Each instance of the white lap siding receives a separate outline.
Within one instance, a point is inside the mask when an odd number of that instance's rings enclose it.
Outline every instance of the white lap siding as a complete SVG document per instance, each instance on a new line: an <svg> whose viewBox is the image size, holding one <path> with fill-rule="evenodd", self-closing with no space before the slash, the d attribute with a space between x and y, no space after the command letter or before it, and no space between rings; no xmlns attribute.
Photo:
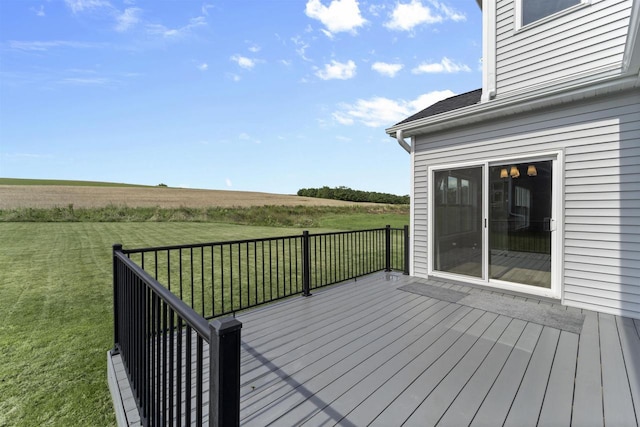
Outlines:
<svg viewBox="0 0 640 427"><path fill-rule="evenodd" d="M562 284L563 302L568 305L640 318L640 95L637 91L545 111L515 116L431 135L418 135L415 140L414 171L414 275L425 277L428 271L428 193L428 167L509 157L518 157L559 150L564 151L564 178L563 183L564 219Z"/></svg>
<svg viewBox="0 0 640 427"><path fill-rule="evenodd" d="M632 0L592 0L590 4L575 8L568 13L535 25L518 29L515 20L515 2L521 0L502 0L497 3L496 16L496 74L497 98L507 97L518 92L527 91L568 80L575 80L583 75L605 75L618 72L623 57L632 3Z"/></svg>

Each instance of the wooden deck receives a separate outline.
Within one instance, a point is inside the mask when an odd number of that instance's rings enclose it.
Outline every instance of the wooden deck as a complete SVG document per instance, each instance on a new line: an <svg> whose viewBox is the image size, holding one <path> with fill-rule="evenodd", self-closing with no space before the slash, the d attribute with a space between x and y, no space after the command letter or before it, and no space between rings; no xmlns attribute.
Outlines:
<svg viewBox="0 0 640 427"><path fill-rule="evenodd" d="M565 307L551 302L501 294L457 284L392 274L379 273L314 293L311 298L297 297L236 316L242 323L241 425L246 426L330 426L433 426L528 426L638 426L640 417L640 321ZM573 324L566 328L562 325L563 314L572 315ZM397 289L408 286L419 293ZM526 312L537 313L533 320Z"/></svg>

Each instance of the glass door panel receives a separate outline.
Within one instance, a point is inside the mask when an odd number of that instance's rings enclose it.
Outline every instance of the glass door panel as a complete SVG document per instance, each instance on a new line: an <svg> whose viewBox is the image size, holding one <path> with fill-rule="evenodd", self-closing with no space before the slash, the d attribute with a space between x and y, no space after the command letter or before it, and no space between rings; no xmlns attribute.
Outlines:
<svg viewBox="0 0 640 427"><path fill-rule="evenodd" d="M551 243L552 213L552 161L540 161L494 166L489 167L489 278L498 280L547 288L551 288Z"/></svg>
<svg viewBox="0 0 640 427"><path fill-rule="evenodd" d="M434 175L434 205L433 212L434 216L433 229L434 233L433 248L433 265L435 270L481 278L483 277L483 259L482 255L483 241L483 230L482 226L483 216L482 166L436 171Z"/></svg>

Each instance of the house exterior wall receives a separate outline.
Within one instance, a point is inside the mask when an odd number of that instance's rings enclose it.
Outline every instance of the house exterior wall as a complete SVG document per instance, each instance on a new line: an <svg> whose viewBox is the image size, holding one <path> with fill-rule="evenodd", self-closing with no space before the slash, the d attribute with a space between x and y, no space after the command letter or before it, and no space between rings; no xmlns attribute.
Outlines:
<svg viewBox="0 0 640 427"><path fill-rule="evenodd" d="M561 237L565 263L561 267L561 290L563 302L567 305L640 318L640 102L640 91L636 90L540 112L535 112L443 132L416 136L414 140L413 189L414 216L413 221L413 274L424 278L428 273L428 167L478 161L495 158L520 157L543 152L563 151L564 173L562 189L564 233Z"/></svg>
<svg viewBox="0 0 640 427"><path fill-rule="evenodd" d="M566 13L518 29L516 9L520 0L501 0L496 3L495 20L495 36L496 98L501 98L583 78L591 79L609 76L619 72L624 52L632 5L632 0L594 0L575 7Z"/></svg>

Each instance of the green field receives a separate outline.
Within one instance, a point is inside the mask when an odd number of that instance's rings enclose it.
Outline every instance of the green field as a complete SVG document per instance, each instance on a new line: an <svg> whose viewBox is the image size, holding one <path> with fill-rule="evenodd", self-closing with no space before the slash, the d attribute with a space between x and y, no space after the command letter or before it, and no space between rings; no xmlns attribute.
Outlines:
<svg viewBox="0 0 640 427"><path fill-rule="evenodd" d="M92 425L113 425L115 420L106 380L106 353L112 346L112 313L111 248L113 243L122 243L125 248L205 242L301 234L302 228L282 228L198 222L6 222L0 224L0 234L3 240L0 250L0 351L0 425ZM379 228L388 223L397 228L409 222L405 214L387 214L343 213L323 215L315 222L323 228L312 228L311 232L345 229Z"/></svg>

